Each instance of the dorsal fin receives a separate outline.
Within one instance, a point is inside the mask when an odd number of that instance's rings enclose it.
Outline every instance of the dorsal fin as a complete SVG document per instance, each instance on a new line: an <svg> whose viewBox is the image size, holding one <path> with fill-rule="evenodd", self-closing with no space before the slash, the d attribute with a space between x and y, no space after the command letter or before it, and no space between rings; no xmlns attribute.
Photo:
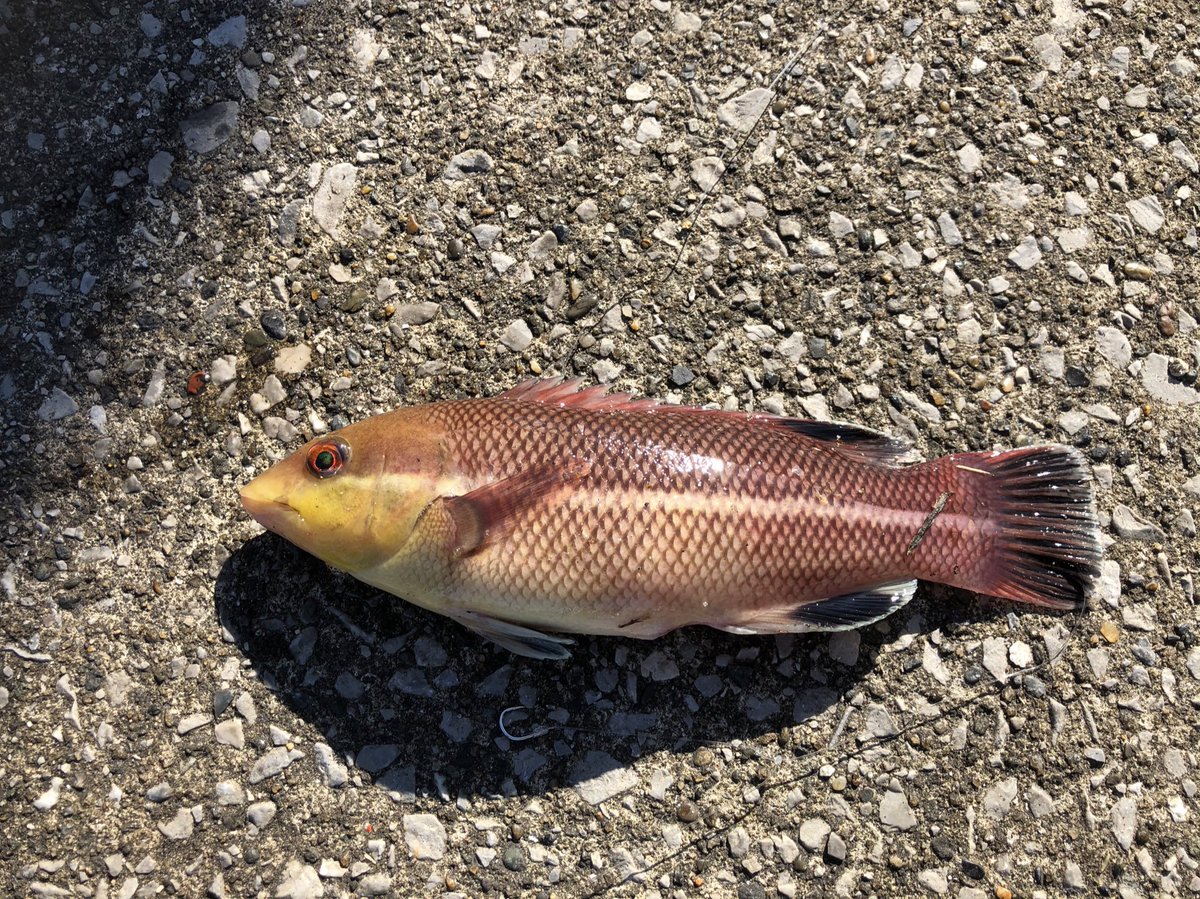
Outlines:
<svg viewBox="0 0 1200 899"><path fill-rule="evenodd" d="M696 407L666 404L651 398L635 398L629 393L608 394L605 384L583 388L581 379L564 380L555 377L528 380L500 394L498 398L595 411L620 412L638 411L659 414L689 413L709 416L744 425L784 429L833 448L859 461L896 466L911 459L912 449L905 443L880 432L849 423L808 420L782 417L767 413L700 409Z"/></svg>
<svg viewBox="0 0 1200 899"><path fill-rule="evenodd" d="M500 394L499 398L548 404L564 408L568 407L586 409L594 411L643 411L653 408L686 408L663 406L657 400L645 398L634 398L628 393L609 394L607 385L598 385L582 388L583 380L578 378L566 380L552 378L527 380Z"/></svg>

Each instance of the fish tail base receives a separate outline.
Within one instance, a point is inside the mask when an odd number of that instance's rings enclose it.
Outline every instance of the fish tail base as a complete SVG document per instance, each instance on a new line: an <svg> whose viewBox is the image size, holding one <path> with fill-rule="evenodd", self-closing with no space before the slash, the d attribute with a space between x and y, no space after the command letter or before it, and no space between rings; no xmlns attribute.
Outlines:
<svg viewBox="0 0 1200 899"><path fill-rule="evenodd" d="M970 586L979 593L1056 609L1073 609L1085 600L1099 574L1099 562L1102 555L1089 466L1077 450L1064 446L1037 446L997 454L975 453L951 457L963 477L972 477L973 485L987 494L988 516L993 532L993 559L980 570L982 582Z"/></svg>

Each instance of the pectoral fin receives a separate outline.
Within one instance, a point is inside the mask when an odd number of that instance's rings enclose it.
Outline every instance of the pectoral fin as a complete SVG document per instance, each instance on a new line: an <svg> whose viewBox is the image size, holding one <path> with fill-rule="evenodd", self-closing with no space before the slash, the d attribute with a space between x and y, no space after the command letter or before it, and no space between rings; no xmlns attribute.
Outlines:
<svg viewBox="0 0 1200 899"><path fill-rule="evenodd" d="M441 502L453 525L452 552L456 559L466 556L501 538L514 526L515 520L540 502L546 501L557 491L579 480L586 475L590 467L587 462L573 462L562 465L539 465L504 479L486 485L461 496L442 498Z"/></svg>
<svg viewBox="0 0 1200 899"><path fill-rule="evenodd" d="M570 638L546 634L539 631L472 611L458 610L447 614L462 625L514 653L526 657L543 660L562 660L570 657L570 653L565 647L573 642Z"/></svg>
<svg viewBox="0 0 1200 899"><path fill-rule="evenodd" d="M722 630L738 634L764 634L794 632L851 630L867 625L886 617L905 605L912 599L917 586L917 580L903 580L881 584L856 592L801 604L758 610L730 623L718 625Z"/></svg>

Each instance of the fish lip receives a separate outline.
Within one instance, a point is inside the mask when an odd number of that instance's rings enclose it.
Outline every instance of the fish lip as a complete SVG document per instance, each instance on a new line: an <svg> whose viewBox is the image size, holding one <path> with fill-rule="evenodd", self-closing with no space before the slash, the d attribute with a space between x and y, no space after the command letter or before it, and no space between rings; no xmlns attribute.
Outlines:
<svg viewBox="0 0 1200 899"><path fill-rule="evenodd" d="M269 530L277 531L282 523L289 521L302 521L299 512L287 502L279 500L264 499L247 495L247 491L244 487L239 493L239 497L246 512L254 519Z"/></svg>

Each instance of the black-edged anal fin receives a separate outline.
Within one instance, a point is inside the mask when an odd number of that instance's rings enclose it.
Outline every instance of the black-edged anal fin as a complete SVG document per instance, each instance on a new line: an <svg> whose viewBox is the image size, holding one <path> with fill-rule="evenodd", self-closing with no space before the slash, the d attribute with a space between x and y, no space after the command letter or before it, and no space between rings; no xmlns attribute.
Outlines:
<svg viewBox="0 0 1200 899"><path fill-rule="evenodd" d="M570 638L549 634L473 611L459 609L446 614L464 626L491 641L518 655L539 660L562 660L570 657L570 653L565 647L573 642Z"/></svg>
<svg viewBox="0 0 1200 899"><path fill-rule="evenodd" d="M509 477L483 486L461 496L444 497L440 500L454 527L451 550L456 559L466 556L501 538L510 531L518 517L584 477L590 468L589 462L569 461L562 464L547 464L537 465Z"/></svg>
<svg viewBox="0 0 1200 899"><path fill-rule="evenodd" d="M910 579L880 584L855 592L810 602L757 610L728 624L719 625L720 629L739 634L762 634L816 631L838 631L856 629L887 617L908 603L915 593L918 581Z"/></svg>

